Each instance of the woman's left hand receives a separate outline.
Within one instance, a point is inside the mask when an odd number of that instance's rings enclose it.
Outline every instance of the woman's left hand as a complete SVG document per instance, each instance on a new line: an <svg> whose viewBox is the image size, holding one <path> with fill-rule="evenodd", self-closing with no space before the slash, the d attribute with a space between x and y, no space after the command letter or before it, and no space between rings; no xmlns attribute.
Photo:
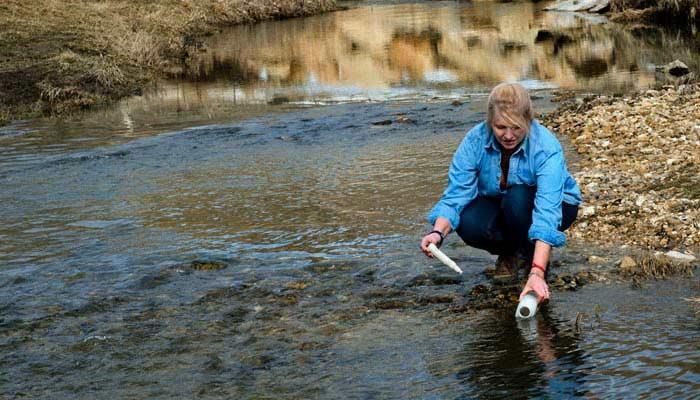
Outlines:
<svg viewBox="0 0 700 400"><path fill-rule="evenodd" d="M521 300L528 292L533 291L537 294L538 298L538 303L541 303L550 298L549 289L544 277L544 274L542 274L538 271L531 273L520 295Z"/></svg>

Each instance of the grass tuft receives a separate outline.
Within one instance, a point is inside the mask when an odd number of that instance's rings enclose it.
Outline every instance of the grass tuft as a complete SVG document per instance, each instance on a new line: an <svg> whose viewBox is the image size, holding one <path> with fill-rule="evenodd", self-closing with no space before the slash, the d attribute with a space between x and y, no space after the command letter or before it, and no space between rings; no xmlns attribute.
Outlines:
<svg viewBox="0 0 700 400"><path fill-rule="evenodd" d="M634 258L636 263L634 267L628 268L622 274L634 280L659 279L665 279L676 276L693 276L694 266L686 262L679 262L665 256L646 253Z"/></svg>

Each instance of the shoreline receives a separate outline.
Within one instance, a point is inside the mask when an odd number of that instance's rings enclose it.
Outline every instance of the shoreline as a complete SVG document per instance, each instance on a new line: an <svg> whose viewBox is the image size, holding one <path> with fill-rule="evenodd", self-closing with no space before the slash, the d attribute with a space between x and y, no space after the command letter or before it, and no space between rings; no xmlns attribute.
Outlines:
<svg viewBox="0 0 700 400"><path fill-rule="evenodd" d="M340 0L263 0L256 2L243 2L239 0L206 0L202 2L159 0L146 5L130 0L125 2L80 0L59 0L50 2L7 0L0 7L4 17L0 22L0 85L0 125L16 120L45 116L63 117L87 109L94 109L112 104L123 98L144 93L161 77L176 77L195 54L205 50L202 40L226 27L266 20L309 16L343 8ZM632 10L632 5L619 5L607 14L611 16L624 7Z"/></svg>
<svg viewBox="0 0 700 400"><path fill-rule="evenodd" d="M193 2L189 1L161 0L144 4L132 0L121 2L110 0L101 2L60 0L50 2L9 0L0 6L3 18L0 22L0 104L0 126L14 120L46 116L64 116L79 111L112 104L125 97L140 94L160 77L174 74L194 54L201 50L201 39L224 27L267 20L308 16L338 9L336 0L262 0L255 2L243 2L235 0Z"/></svg>

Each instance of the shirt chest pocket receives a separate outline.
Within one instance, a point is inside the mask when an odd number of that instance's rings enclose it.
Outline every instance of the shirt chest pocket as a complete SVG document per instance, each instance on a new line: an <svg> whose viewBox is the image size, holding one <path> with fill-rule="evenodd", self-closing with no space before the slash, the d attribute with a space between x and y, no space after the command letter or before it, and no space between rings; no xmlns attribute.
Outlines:
<svg viewBox="0 0 700 400"><path fill-rule="evenodd" d="M517 165L515 169L515 174L514 178L516 182L513 183L517 184L523 184L532 186L536 184L535 175L526 159L518 158L517 161Z"/></svg>

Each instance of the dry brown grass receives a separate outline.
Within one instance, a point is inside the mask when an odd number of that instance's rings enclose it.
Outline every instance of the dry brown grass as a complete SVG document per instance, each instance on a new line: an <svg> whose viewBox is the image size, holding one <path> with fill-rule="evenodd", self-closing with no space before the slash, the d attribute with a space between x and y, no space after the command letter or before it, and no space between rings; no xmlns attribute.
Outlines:
<svg viewBox="0 0 700 400"><path fill-rule="evenodd" d="M134 0L5 0L0 3L0 105L0 120L28 116L41 112L45 114L65 113L110 102L127 95L139 93L144 85L158 75L168 73L186 60L192 52L197 50L200 37L209 33L218 27L255 21L309 15L334 9L336 4L335 0L159 0L146 2Z"/></svg>
<svg viewBox="0 0 700 400"><path fill-rule="evenodd" d="M700 0L611 0L611 10L613 14L612 19L619 22L658 22L679 23L696 22L700 16Z"/></svg>
<svg viewBox="0 0 700 400"><path fill-rule="evenodd" d="M622 275L633 280L638 280L655 279L659 280L677 276L692 276L695 268L693 264L685 262L680 262L661 255L655 255L648 253L637 256L634 258L636 265L627 269L622 271Z"/></svg>

